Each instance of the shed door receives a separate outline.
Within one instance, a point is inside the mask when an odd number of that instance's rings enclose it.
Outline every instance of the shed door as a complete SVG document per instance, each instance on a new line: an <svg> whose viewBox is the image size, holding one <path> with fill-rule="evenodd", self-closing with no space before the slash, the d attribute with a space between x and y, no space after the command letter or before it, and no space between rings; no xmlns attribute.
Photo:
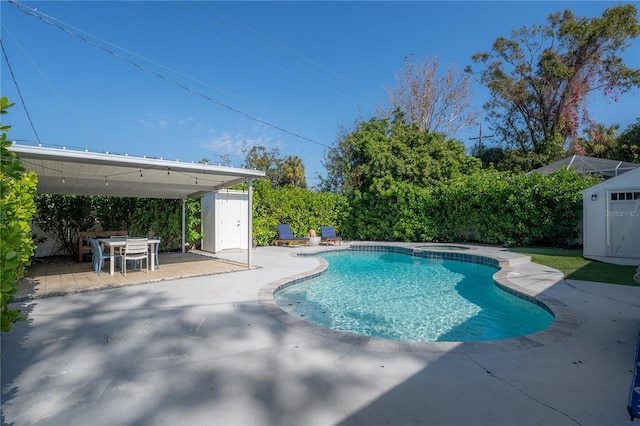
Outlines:
<svg viewBox="0 0 640 426"><path fill-rule="evenodd" d="M609 208L607 212L609 223L609 256L621 257L640 258L640 192L636 191L621 192L611 192L609 195Z"/></svg>
<svg viewBox="0 0 640 426"><path fill-rule="evenodd" d="M243 212L243 205L242 200L229 194L220 194L221 199L218 205L221 211L219 213L220 221L220 249L242 248L242 226L243 218L247 214Z"/></svg>

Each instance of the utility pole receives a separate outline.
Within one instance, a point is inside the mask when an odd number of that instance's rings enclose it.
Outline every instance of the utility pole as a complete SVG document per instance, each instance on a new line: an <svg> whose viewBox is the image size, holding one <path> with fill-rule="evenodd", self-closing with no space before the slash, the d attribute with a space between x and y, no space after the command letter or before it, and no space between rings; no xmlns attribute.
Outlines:
<svg viewBox="0 0 640 426"><path fill-rule="evenodd" d="M482 131L482 122L480 122L479 137L473 137L468 139L473 140L478 140L478 157L481 157L482 153L482 146L483 148L482 141L483 136ZM493 135L489 135L483 137L488 138L495 136Z"/></svg>

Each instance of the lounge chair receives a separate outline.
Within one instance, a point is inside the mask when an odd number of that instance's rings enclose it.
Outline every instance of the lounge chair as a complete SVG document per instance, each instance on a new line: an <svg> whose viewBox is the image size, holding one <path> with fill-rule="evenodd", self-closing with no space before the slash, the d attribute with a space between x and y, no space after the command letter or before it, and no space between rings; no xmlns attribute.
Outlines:
<svg viewBox="0 0 640 426"><path fill-rule="evenodd" d="M281 224L277 226L279 237L272 242L277 246L281 244L302 244L306 246L308 242L308 238L298 238L294 237L291 229L288 224Z"/></svg>
<svg viewBox="0 0 640 426"><path fill-rule="evenodd" d="M337 243L342 244L342 238L336 235L335 230L333 226L321 226L321 243L329 244L333 244Z"/></svg>

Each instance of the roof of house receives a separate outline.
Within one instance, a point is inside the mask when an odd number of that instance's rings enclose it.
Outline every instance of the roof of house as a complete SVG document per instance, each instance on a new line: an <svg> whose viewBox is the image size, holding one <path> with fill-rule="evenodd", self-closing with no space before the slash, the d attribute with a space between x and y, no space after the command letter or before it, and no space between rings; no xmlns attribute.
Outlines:
<svg viewBox="0 0 640 426"><path fill-rule="evenodd" d="M600 176L606 179L634 169L640 167L640 164L591 157L578 155L574 155L535 170L533 171L546 175L550 174L564 167L582 174L587 174Z"/></svg>
<svg viewBox="0 0 640 426"><path fill-rule="evenodd" d="M579 192L584 195L600 189L630 189L633 191L640 191L640 167L636 167L636 168L627 172L619 174L618 176L605 180L585 189Z"/></svg>

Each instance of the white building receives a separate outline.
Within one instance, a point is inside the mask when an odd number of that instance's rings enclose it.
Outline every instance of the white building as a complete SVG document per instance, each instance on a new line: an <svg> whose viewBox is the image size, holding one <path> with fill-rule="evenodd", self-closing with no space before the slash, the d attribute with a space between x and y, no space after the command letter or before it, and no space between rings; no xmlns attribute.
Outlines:
<svg viewBox="0 0 640 426"><path fill-rule="evenodd" d="M246 250L248 246L249 225L247 212L248 208L248 193L244 191L229 190L225 189L204 195L201 200L202 246L202 250L215 253L227 249L241 249Z"/></svg>
<svg viewBox="0 0 640 426"><path fill-rule="evenodd" d="M612 263L636 265L640 263L640 167L631 170L581 191L583 198L583 257Z"/></svg>

